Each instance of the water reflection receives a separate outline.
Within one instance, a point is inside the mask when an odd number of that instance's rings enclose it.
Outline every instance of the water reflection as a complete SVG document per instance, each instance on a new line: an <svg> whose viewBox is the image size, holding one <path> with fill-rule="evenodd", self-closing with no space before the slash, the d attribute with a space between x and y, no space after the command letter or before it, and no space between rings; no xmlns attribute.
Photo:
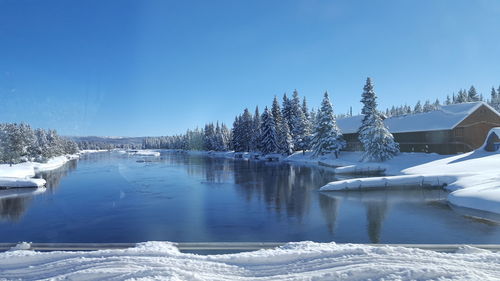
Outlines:
<svg viewBox="0 0 500 281"><path fill-rule="evenodd" d="M42 172L38 173L37 176L46 180L46 184L45 186L50 193L54 193L57 188L59 187L61 179L73 171L76 170L78 161L75 159L69 161L59 168L54 170Z"/></svg>
<svg viewBox="0 0 500 281"><path fill-rule="evenodd" d="M237 192L248 202L256 200L265 202L268 208L275 211L278 215L285 214L290 217L302 219L311 207L312 196L318 196L315 192L318 188L327 183L335 180L333 173L327 169L315 167L272 162L238 160L219 158L192 156L187 155L165 154L163 159L169 163L176 165L180 164L186 168L189 175L202 176L207 183L234 183ZM330 212L329 217L335 216L329 210L337 203L325 202L333 200L324 198L323 203L327 209L325 213Z"/></svg>
<svg viewBox="0 0 500 281"><path fill-rule="evenodd" d="M388 205L387 201L368 201L364 203L366 210L366 215L368 224L367 227L369 238L372 243L379 243L382 229L382 225L386 215L388 209Z"/></svg>
<svg viewBox="0 0 500 281"><path fill-rule="evenodd" d="M328 229L329 233L333 235L335 232L336 223L339 210L340 203L340 199L328 197L322 194L320 194L319 199L319 204L324 218Z"/></svg>
<svg viewBox="0 0 500 281"><path fill-rule="evenodd" d="M46 192L54 193L55 189L59 186L61 179L70 172L76 169L77 165L77 160L71 160L66 163L60 168L50 171L38 173L36 177L46 179L46 188L20 188L16 189L0 190L0 219L8 221L19 221L28 208L34 196L41 193Z"/></svg>
<svg viewBox="0 0 500 281"><path fill-rule="evenodd" d="M32 197L13 197L7 198L0 199L0 218L3 220L12 221L16 221L20 219L31 201Z"/></svg>

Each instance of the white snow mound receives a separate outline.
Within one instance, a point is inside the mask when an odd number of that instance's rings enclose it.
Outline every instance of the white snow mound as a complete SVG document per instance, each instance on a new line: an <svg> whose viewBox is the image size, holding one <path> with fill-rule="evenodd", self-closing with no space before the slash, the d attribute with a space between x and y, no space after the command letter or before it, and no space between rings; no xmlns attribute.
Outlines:
<svg viewBox="0 0 500 281"><path fill-rule="evenodd" d="M366 245L304 242L290 243L282 247L275 249L224 255L200 255L180 253L172 243L158 242L140 243L136 248L120 250L104 250L88 252L36 252L24 250L16 250L0 253L0 271L2 280L134 280L138 279L157 280L229 280L233 281L244 280L500 280L500 254L468 247L456 253L444 253L399 247L375 247Z"/></svg>

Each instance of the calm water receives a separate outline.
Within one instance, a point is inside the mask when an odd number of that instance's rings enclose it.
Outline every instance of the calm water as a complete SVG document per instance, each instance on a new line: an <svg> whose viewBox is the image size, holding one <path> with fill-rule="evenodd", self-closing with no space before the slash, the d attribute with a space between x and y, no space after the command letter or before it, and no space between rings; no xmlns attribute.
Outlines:
<svg viewBox="0 0 500 281"><path fill-rule="evenodd" d="M117 153L99 153L84 156L81 160L70 162L61 169L41 175L48 181L48 190L43 194L0 200L0 242L30 241L35 242L136 242L150 240L191 241L296 241L301 240L376 243L500 243L500 225L490 221L474 219L450 208L444 201L446 193L436 190L322 193L318 192L320 186L336 179L329 169L319 167L212 158L203 156L166 153L152 162L137 162L140 158Z"/></svg>

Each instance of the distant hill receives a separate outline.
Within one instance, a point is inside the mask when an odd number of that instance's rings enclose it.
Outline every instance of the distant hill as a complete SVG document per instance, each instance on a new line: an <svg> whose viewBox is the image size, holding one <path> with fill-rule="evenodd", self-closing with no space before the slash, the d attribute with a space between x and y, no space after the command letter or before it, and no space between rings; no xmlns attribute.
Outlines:
<svg viewBox="0 0 500 281"><path fill-rule="evenodd" d="M103 143L110 144L114 146L125 145L138 145L138 146L142 145L142 144L144 137L114 137L86 136L69 136L67 137L71 139L78 143L82 142L99 143Z"/></svg>

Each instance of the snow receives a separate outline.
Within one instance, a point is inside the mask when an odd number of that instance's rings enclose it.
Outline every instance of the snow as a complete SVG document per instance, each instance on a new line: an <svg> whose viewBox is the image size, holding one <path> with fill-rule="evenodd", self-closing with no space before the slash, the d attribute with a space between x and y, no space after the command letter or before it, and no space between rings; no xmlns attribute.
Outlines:
<svg viewBox="0 0 500 281"><path fill-rule="evenodd" d="M71 159L75 159L76 155L71 155L69 156L62 156L54 157L50 159L45 163L31 162L31 164L34 168L35 172L48 171L56 169L62 166Z"/></svg>
<svg viewBox="0 0 500 281"><path fill-rule="evenodd" d="M44 179L30 178L25 178L5 177L0 177L0 187L7 188L19 188L24 187L28 188L39 187L44 186L46 182Z"/></svg>
<svg viewBox="0 0 500 281"><path fill-rule="evenodd" d="M38 186L40 187L30 188L25 188L27 187L19 188L11 188L4 190L0 190L0 199L14 198L19 197L31 196L35 195L40 194L46 191L46 188L42 186Z"/></svg>
<svg viewBox="0 0 500 281"><path fill-rule="evenodd" d="M49 159L46 163L28 162L13 165L5 164L0 164L0 187L7 188L28 188L41 187L45 185L46 181L42 179L33 178L37 172L48 171L59 168L70 160L79 158L79 155L70 155L60 156Z"/></svg>
<svg viewBox="0 0 500 281"><path fill-rule="evenodd" d="M160 152L156 151L148 150L132 150L127 152L130 153L128 154L139 156L149 156L158 157L160 156Z"/></svg>
<svg viewBox="0 0 500 281"><path fill-rule="evenodd" d="M102 150L104 149L98 150L94 150L89 149L85 150L80 150L79 153L82 154L95 153L102 152L106 152L109 150Z"/></svg>
<svg viewBox="0 0 500 281"><path fill-rule="evenodd" d="M443 106L437 110L428 112L388 118L384 120L385 125L386 125L391 133L397 133L440 130L449 130L454 128L468 116L483 105L487 107L492 108L489 105L483 102L468 102L470 103L454 104ZM359 115L350 117L338 119L337 122L343 134L357 133L364 115Z"/></svg>
<svg viewBox="0 0 500 281"><path fill-rule="evenodd" d="M14 177L18 178L33 177L35 176L35 172L34 168L32 164L28 162L24 162L26 163L22 163L14 165L4 164L0 164L0 177Z"/></svg>
<svg viewBox="0 0 500 281"><path fill-rule="evenodd" d="M399 189L419 187L433 187L442 186L455 178L453 177L449 177L413 175L405 175L401 176L381 177L360 178L344 180L336 182L332 182L322 187L320 191L328 191L351 190L355 189L360 190L368 190L392 187L392 189L398 188Z"/></svg>
<svg viewBox="0 0 500 281"><path fill-rule="evenodd" d="M135 248L93 251L89 252L37 252L25 250L29 245L24 244L0 254L0 280L12 280L16 279L29 280L63 280L139 280L255 280L498 280L500 276L500 253L468 247L464 247L455 253L442 253L420 249L388 246L373 246L354 244L317 243L305 241L287 244L278 248L233 254L215 255L199 255L179 252L174 243L164 242L151 242L139 243Z"/></svg>
<svg viewBox="0 0 500 281"><path fill-rule="evenodd" d="M394 158L383 163L363 163L359 164L353 163L346 167L350 171L365 168L384 167L386 175L392 176L352 179L332 182L324 186L319 190L326 191L361 189L400 188L420 186L443 186L451 192L448 196L448 202L457 206L494 213L500 214L500 170L498 169L500 161L500 151L494 152L487 152L481 148L472 152L451 156L417 153L402 153ZM333 166L336 160L325 160ZM343 168L336 168L335 172L342 173Z"/></svg>

